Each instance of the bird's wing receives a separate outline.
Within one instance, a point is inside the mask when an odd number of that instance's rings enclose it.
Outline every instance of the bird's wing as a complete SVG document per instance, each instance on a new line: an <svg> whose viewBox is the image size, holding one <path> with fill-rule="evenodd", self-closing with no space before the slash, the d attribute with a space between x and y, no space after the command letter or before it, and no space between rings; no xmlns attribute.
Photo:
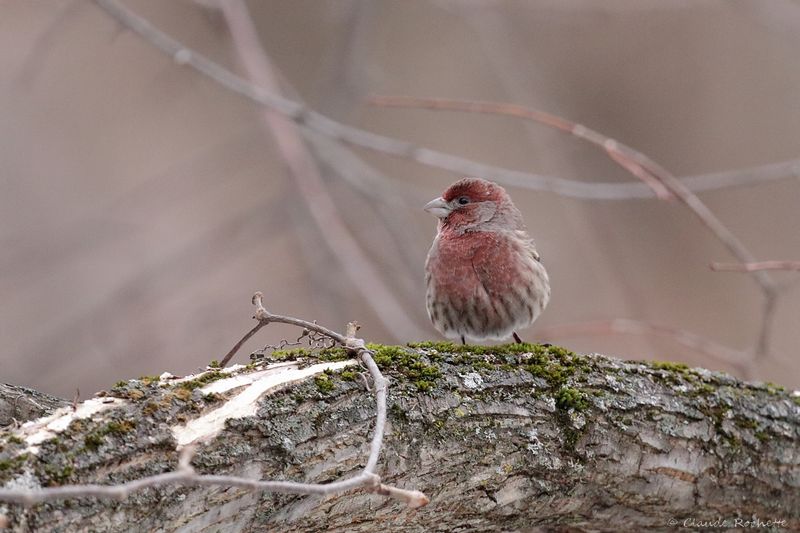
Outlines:
<svg viewBox="0 0 800 533"><path fill-rule="evenodd" d="M476 248L471 260L472 266L480 286L488 296L493 297L499 293L512 282L516 273L513 261L509 261L510 254L514 253L511 243L497 234L485 234L484 242Z"/></svg>
<svg viewBox="0 0 800 533"><path fill-rule="evenodd" d="M521 230L516 230L515 233L516 237L521 241L525 243L525 247L532 256L536 261L541 262L540 255L537 250L534 242L532 238L528 235L527 231Z"/></svg>

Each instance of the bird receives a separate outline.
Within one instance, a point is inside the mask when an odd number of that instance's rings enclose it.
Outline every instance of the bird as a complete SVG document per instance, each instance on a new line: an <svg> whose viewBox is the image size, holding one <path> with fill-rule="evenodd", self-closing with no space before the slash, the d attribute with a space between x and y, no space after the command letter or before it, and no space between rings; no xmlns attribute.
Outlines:
<svg viewBox="0 0 800 533"><path fill-rule="evenodd" d="M423 209L438 218L437 232L425 261L426 305L429 317L435 328L446 338L475 341L502 340L512 336L517 343L523 343L517 331L531 325L540 315L550 300L550 284L548 275L519 211L504 188L493 182L478 178L463 178L450 185L441 196L432 200Z"/></svg>

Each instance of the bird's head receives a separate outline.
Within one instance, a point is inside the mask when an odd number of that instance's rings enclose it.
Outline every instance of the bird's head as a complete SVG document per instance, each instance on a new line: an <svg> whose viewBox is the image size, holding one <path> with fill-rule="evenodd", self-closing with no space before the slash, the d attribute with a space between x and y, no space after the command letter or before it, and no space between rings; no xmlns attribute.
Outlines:
<svg viewBox="0 0 800 533"><path fill-rule="evenodd" d="M426 204L424 209L440 219L440 226L444 228L451 228L458 231L464 231L470 229L480 229L498 222L504 225L515 227L522 224L521 217L504 188L492 182L477 178L464 178L454 183L439 197Z"/></svg>

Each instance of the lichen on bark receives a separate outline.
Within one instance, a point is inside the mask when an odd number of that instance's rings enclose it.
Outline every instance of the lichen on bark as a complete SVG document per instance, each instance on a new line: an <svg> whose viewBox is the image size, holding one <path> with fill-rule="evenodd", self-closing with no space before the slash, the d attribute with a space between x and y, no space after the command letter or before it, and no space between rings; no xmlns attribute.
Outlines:
<svg viewBox="0 0 800 533"><path fill-rule="evenodd" d="M123 503L93 500L54 502L27 509L8 505L5 512L15 524L41 531L66 531L76 527L114 531L173 529L244 531L266 530L313 531L341 528L350 531L373 531L377 528L410 531L452 530L503 531L545 526L611 531L647 528L669 529L670 520L741 517L786 520L786 527L800 527L800 406L793 396L773 385L744 383L725 374L668 363L627 362L598 355L578 355L558 347L535 345L464 347L443 343L421 343L408 347L373 346L376 361L390 381L389 425L378 471L386 483L426 492L432 502L416 512L373 494L358 493L326 498L254 493L236 489L200 487L166 487L144 490ZM357 377L357 367L348 367L272 391L260 398L255 415L229 419L221 433L199 448L192 464L202 473L229 473L262 478L323 482L354 474L363 466L374 416L374 400ZM175 468L176 456L171 428L217 408L237 390L208 394L203 387L215 380L201 377L197 387L136 379L109 391L126 401L90 420L76 420L65 432L41 444L38 452L0 470L0 483L52 484L121 481ZM25 444L9 442L9 435L1 438L0 461L16 457ZM312 352L278 353L279 360L296 359L301 365L318 363ZM266 360L240 371L257 373Z"/></svg>

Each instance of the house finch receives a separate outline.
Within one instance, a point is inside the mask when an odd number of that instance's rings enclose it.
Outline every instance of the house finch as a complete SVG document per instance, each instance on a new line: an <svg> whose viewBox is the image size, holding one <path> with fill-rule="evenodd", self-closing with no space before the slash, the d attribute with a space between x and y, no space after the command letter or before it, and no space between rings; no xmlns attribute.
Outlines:
<svg viewBox="0 0 800 533"><path fill-rule="evenodd" d="M423 208L439 219L438 231L426 260L427 308L430 319L437 330L447 338L460 338L463 344L469 338L474 340L503 339L512 335L517 342L522 342L515 331L532 324L548 303L550 294L549 279L532 240L528 235L520 213L505 190L495 183L475 178L466 178L453 183L442 196L431 201Z"/></svg>

